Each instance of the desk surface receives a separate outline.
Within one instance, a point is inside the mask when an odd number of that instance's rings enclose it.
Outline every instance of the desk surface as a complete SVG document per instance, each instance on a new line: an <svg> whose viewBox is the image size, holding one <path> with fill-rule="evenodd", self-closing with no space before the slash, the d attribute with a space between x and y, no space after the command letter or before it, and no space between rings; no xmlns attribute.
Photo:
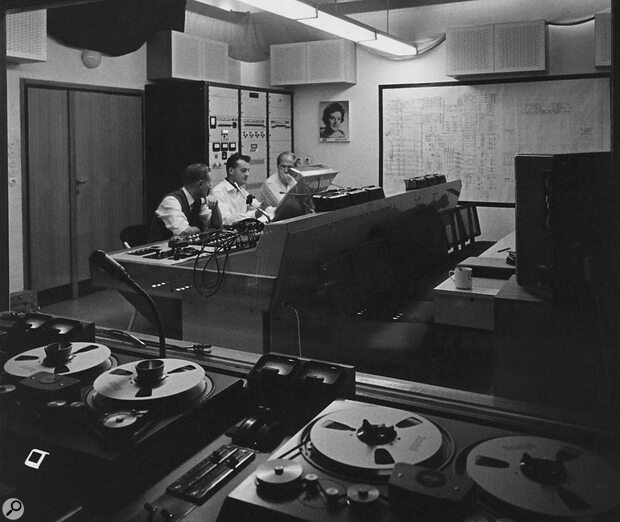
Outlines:
<svg viewBox="0 0 620 522"><path fill-rule="evenodd" d="M449 278L443 281L441 284L434 288L434 292L441 294L473 296L487 296L494 297L506 283L506 281L502 279L488 278L472 277L472 289L460 289L456 288L453 281Z"/></svg>
<svg viewBox="0 0 620 522"><path fill-rule="evenodd" d="M498 241L491 247L485 251L481 253L479 257L506 258L509 251L516 251L516 233L517 232L513 231L507 235L503 237Z"/></svg>

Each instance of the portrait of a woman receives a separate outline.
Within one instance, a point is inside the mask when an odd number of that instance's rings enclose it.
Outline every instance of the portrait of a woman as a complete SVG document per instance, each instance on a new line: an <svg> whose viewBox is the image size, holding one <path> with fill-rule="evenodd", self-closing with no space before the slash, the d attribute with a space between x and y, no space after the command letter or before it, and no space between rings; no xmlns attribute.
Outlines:
<svg viewBox="0 0 620 522"><path fill-rule="evenodd" d="M321 118L322 124L320 128L320 141L348 141L346 128L347 108L348 102L336 102L328 102L323 108Z"/></svg>

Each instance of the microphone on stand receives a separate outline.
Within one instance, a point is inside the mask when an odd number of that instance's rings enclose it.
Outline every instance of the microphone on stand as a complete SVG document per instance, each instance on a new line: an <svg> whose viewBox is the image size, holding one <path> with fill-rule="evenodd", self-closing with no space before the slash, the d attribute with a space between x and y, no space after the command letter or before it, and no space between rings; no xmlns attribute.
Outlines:
<svg viewBox="0 0 620 522"><path fill-rule="evenodd" d="M261 213L267 220L268 223L271 223L271 219L268 214L263 211L263 210L256 206L252 203L254 197L252 194L248 194L246 198L246 204L250 206Z"/></svg>
<svg viewBox="0 0 620 522"><path fill-rule="evenodd" d="M96 250L91 254L90 259L91 264L103 270L116 279L126 284L133 289L144 298L151 309L156 320L159 336L159 356L162 360L166 358L166 349L164 329L160 314L153 300L145 290L133 280L124 267L102 250Z"/></svg>

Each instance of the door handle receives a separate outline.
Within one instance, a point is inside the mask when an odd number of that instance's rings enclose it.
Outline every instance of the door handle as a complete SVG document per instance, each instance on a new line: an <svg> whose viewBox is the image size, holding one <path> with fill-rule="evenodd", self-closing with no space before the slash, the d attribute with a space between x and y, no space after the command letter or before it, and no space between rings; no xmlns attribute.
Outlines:
<svg viewBox="0 0 620 522"><path fill-rule="evenodd" d="M88 181L89 180L80 179L76 179L76 181L75 181L77 185L81 185L87 183Z"/></svg>

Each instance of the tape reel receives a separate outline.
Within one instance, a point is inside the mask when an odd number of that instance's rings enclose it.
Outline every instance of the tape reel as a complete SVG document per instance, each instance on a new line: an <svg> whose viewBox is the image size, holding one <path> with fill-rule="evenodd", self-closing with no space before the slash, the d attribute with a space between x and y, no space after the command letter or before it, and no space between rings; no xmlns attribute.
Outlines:
<svg viewBox="0 0 620 522"><path fill-rule="evenodd" d="M103 373L96 378L93 384L94 391L103 397L116 401L149 401L174 397L189 391L203 384L205 377L204 369L197 364L190 361L175 359L162 359L156 361L163 361L163 378L158 382L152 385L144 385L139 383L138 374L136 367L144 361L134 361L114 368Z"/></svg>
<svg viewBox="0 0 620 522"><path fill-rule="evenodd" d="M62 342L38 347L14 356L5 363L4 368L7 373L16 377L29 377L34 374L42 371L66 375L73 375L98 368L105 370L112 365L110 360L111 352L109 348L101 344L82 342ZM66 350L66 360L50 361L49 350L57 346Z"/></svg>
<svg viewBox="0 0 620 522"><path fill-rule="evenodd" d="M492 498L514 507L528 512L555 517L572 518L594 516L609 512L620 504L620 478L615 470L609 463L585 449L556 440L537 437L514 436L492 439L475 446L467 456L466 468L469 475L480 488Z"/></svg>
<svg viewBox="0 0 620 522"><path fill-rule="evenodd" d="M312 427L310 433L313 451L313 456L317 455L335 465L367 472L379 473L391 471L397 462L420 463L436 455L442 446L442 435L438 427L423 417L404 410L374 406L361 406L336 411L318 419Z"/></svg>

